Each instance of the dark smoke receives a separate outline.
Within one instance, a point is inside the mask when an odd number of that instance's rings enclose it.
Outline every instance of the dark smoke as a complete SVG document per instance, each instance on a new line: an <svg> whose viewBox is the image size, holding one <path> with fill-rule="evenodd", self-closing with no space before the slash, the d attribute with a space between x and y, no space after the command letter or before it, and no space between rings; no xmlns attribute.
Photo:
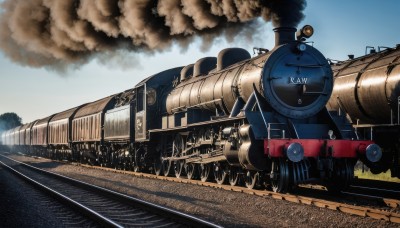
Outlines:
<svg viewBox="0 0 400 228"><path fill-rule="evenodd" d="M176 44L183 49L187 48L196 36L202 38L204 50L211 45L216 38L222 36L231 41L236 35L249 40L258 33L259 24L256 19L261 17L266 21L271 21L275 27L282 26L297 26L304 16L302 12L306 5L306 0L160 0L156 1L148 0L5 0L1 3L0 20L0 47L9 58L20 64L35 67L47 67L59 69L70 65L78 66L101 54L103 60L108 56L114 56L118 53L130 52L137 53L151 53L163 51ZM123 48L125 51L117 51Z"/></svg>

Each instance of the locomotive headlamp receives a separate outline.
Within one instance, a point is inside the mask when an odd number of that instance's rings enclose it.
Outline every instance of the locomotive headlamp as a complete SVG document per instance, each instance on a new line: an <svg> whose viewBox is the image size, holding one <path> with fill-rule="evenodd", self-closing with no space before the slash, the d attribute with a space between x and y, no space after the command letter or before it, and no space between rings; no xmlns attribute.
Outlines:
<svg viewBox="0 0 400 228"><path fill-rule="evenodd" d="M365 155L366 155L367 160L371 162L377 162L381 159L382 155L382 151L380 147L376 144L371 144L367 146Z"/></svg>
<svg viewBox="0 0 400 228"><path fill-rule="evenodd" d="M304 156L304 150L303 146L299 143L295 142L290 144L285 148L285 152L288 159L293 162L298 162L302 160Z"/></svg>
<svg viewBox="0 0 400 228"><path fill-rule="evenodd" d="M297 38L297 40L302 40L308 38L309 38L313 35L314 31L313 27L309 25L305 25L304 27L299 30L296 34Z"/></svg>
<svg viewBox="0 0 400 228"><path fill-rule="evenodd" d="M314 32L314 30L312 26L308 25L307 25L302 28L303 35L304 33L305 38L308 38L312 36Z"/></svg>

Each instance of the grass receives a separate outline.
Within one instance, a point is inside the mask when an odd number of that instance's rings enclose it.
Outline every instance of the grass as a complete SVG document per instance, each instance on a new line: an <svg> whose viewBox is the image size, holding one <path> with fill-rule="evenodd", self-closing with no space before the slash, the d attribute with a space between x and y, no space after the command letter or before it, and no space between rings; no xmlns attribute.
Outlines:
<svg viewBox="0 0 400 228"><path fill-rule="evenodd" d="M354 171L354 175L361 179L367 179L384 181L400 183L400 179L391 177L391 173L389 169L387 172L386 172L378 174L374 174L369 171L364 171L363 173L361 169L357 169Z"/></svg>

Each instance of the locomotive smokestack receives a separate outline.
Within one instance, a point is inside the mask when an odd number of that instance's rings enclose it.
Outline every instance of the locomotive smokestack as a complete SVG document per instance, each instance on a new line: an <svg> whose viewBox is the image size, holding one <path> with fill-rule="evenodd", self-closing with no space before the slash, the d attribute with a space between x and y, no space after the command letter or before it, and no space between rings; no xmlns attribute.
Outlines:
<svg viewBox="0 0 400 228"><path fill-rule="evenodd" d="M273 30L275 33L275 46L277 46L295 41L295 38L296 28L290 27L278 27Z"/></svg>

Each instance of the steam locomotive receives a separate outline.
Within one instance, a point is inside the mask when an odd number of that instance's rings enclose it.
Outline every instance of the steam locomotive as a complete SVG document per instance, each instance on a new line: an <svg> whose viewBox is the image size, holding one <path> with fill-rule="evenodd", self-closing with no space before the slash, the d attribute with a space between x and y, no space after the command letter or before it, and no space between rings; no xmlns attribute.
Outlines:
<svg viewBox="0 0 400 228"><path fill-rule="evenodd" d="M374 164L379 161L383 151L372 140L363 140L358 136L345 116L327 110L326 105L332 92L333 80L331 66L323 55L306 41L313 33L313 27L306 25L296 33L296 29L283 27L275 29L275 46L272 50L258 49L258 55L252 58L246 50L238 48L229 48L221 51L217 57L205 57L188 66L169 69L147 78L131 89L45 118L8 131L3 134L3 142L17 149L54 158L70 159L88 163L154 173L158 175L173 175L190 179L213 180L220 184L229 183L233 185L243 184L250 188L266 185L277 192L287 192L299 184L319 182L335 191L345 188L353 178L353 166L359 158Z"/></svg>
<svg viewBox="0 0 400 228"><path fill-rule="evenodd" d="M373 163L367 161L363 161L373 173L378 173L386 171L390 168L392 177L400 177L400 83L400 44L393 48L383 48L377 52L376 49L372 49L370 54L356 58L351 57L349 60L337 63L332 66L335 82L332 96L327 106L330 111L340 112L344 115L346 115L357 131L359 136L367 137L374 140L383 150L383 157L379 162Z"/></svg>

